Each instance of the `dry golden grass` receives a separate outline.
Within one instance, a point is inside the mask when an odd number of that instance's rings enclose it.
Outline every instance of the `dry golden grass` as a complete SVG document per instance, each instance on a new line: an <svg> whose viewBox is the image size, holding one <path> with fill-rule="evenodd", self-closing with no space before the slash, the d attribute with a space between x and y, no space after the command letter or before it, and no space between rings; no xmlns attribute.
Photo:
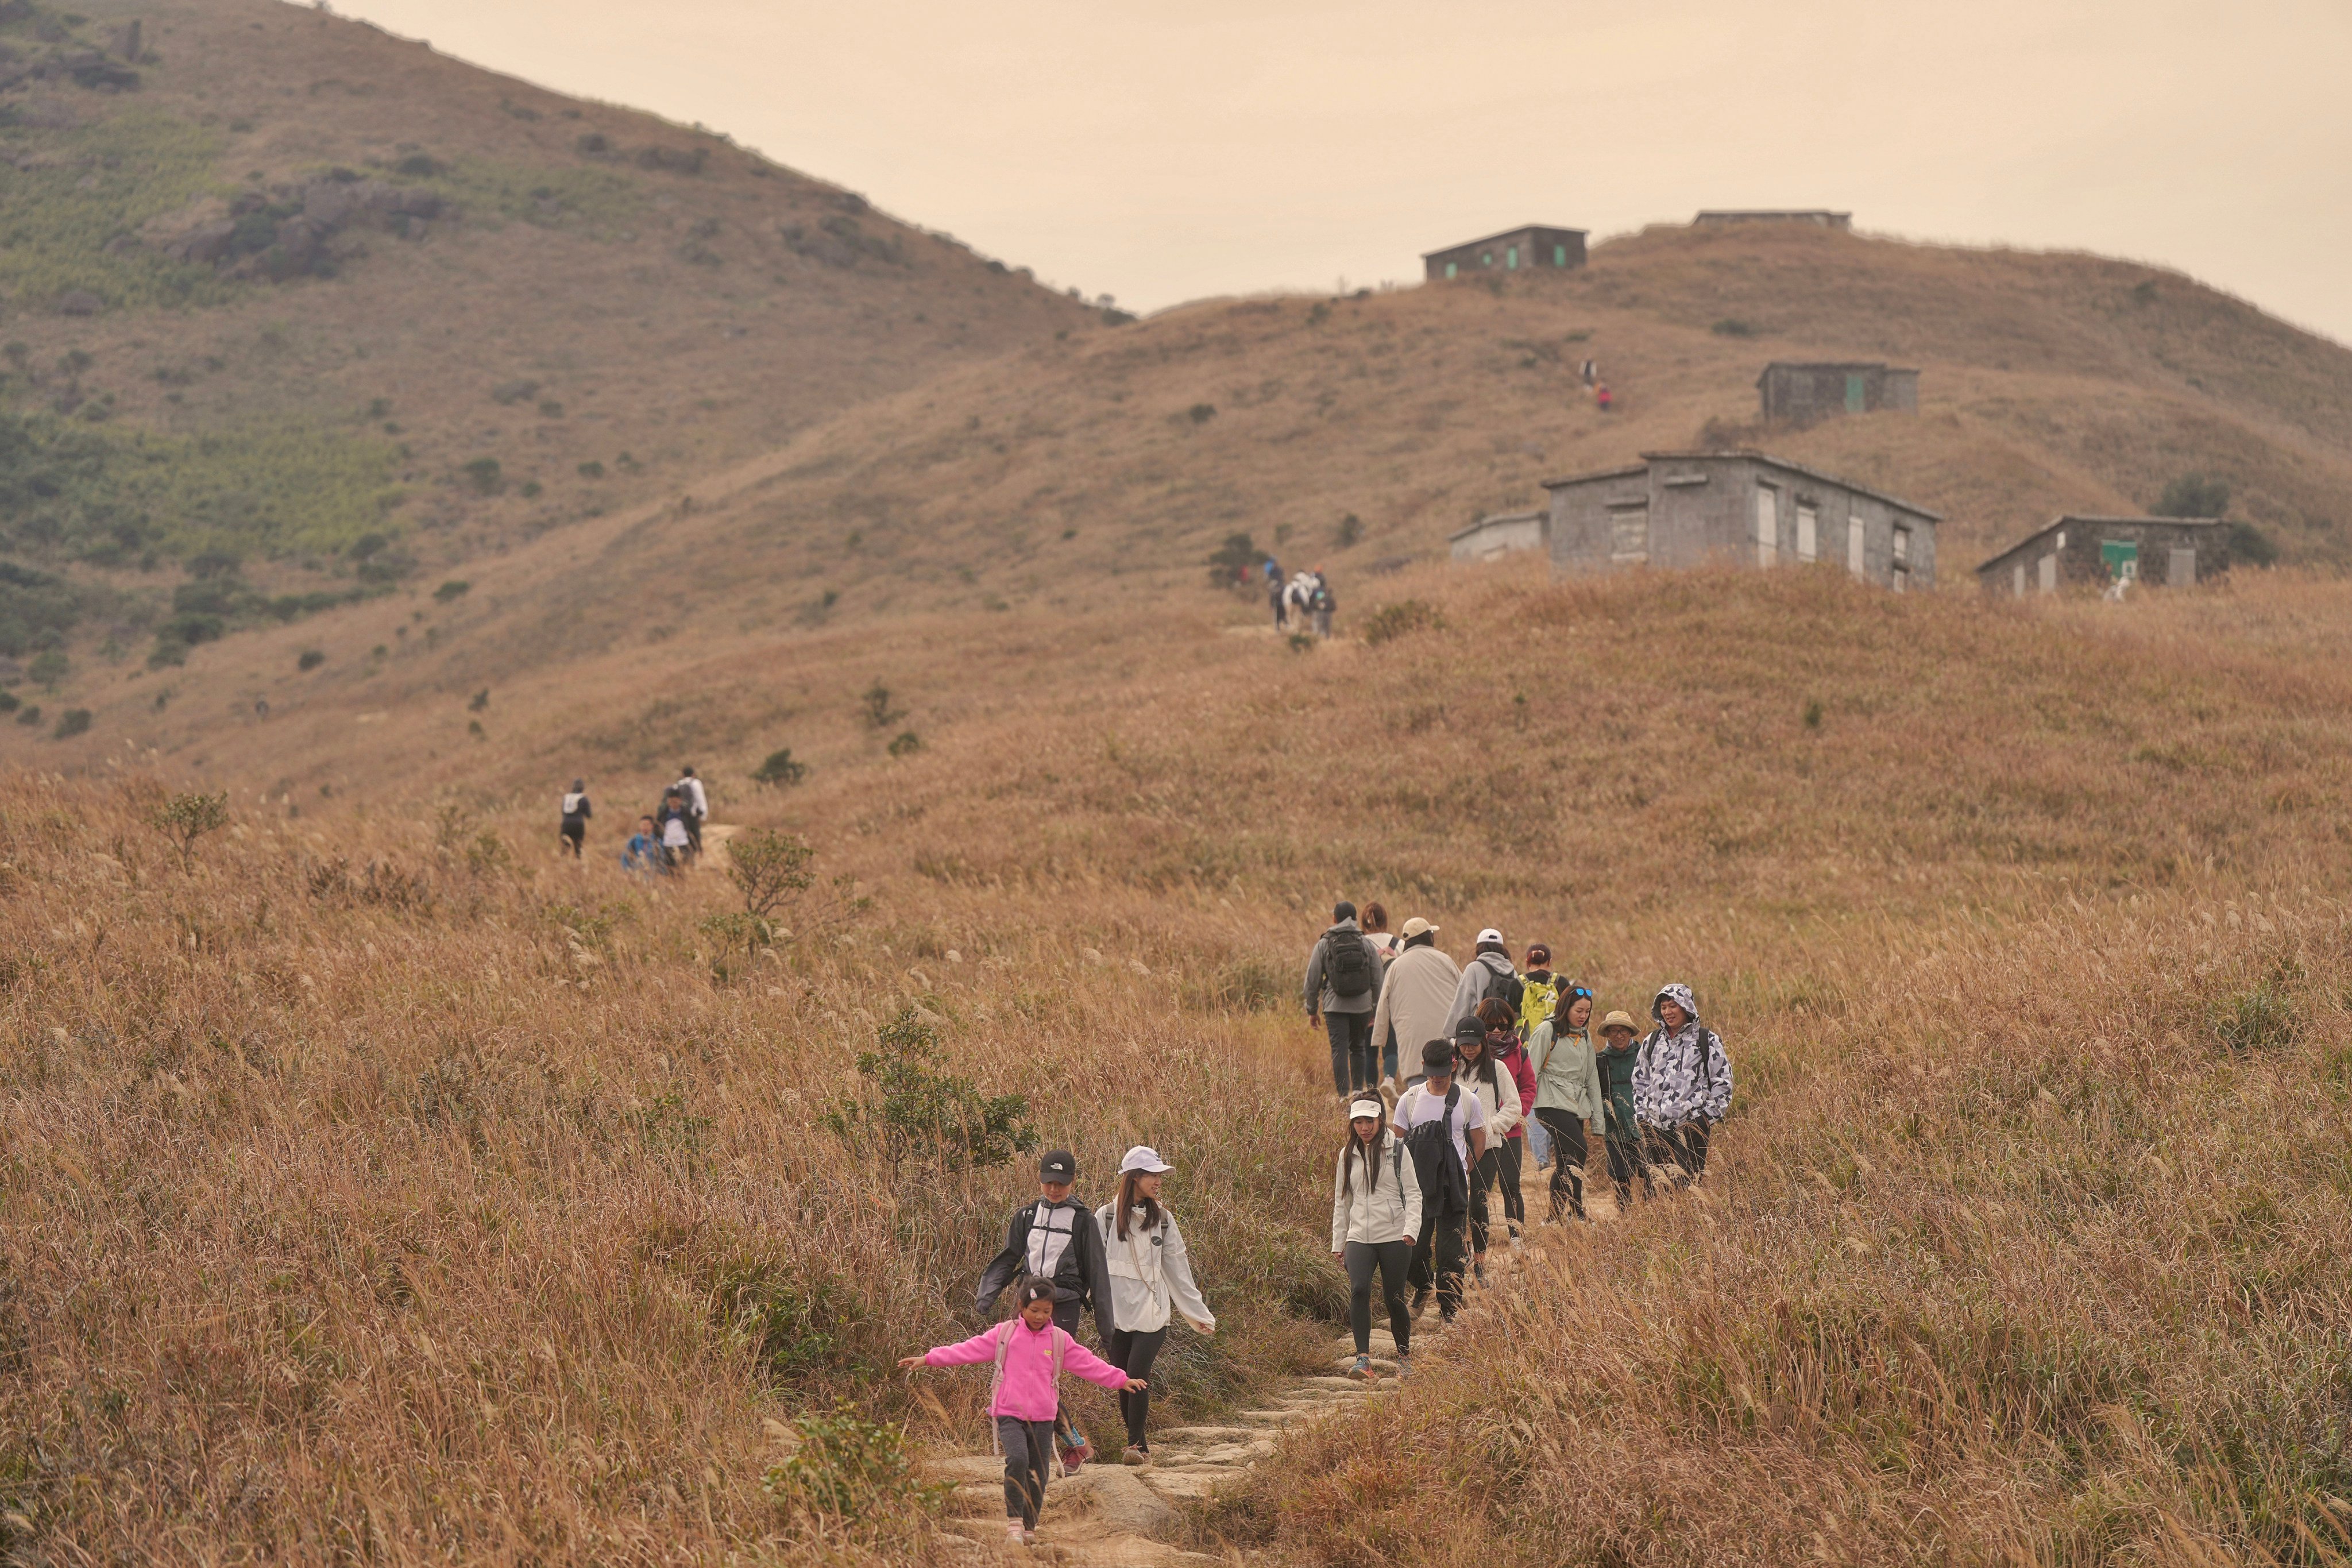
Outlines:
<svg viewBox="0 0 2352 1568"><path fill-rule="evenodd" d="M0 797L0 1083L10 1378L0 1389L6 1500L49 1557L698 1560L814 1552L812 1526L766 1501L761 1422L845 1394L933 1439L978 1436L972 1380L910 1409L886 1356L942 1336L1023 1176L942 1180L840 1145L817 1118L856 1087L853 1059L910 1002L945 1020L937 1064L1033 1100L1040 1130L1101 1172L1129 1141L1160 1146L1223 1332L1174 1358L1177 1407L1198 1409L1307 1358L1329 1335L1326 1052L1288 1001L1292 969L1339 893L1437 918L1457 954L1478 923L1546 940L1614 1006L1683 977L1738 1055L1743 1095L1712 1201L1652 1212L1575 1251L1559 1281L1463 1346L1473 1376L1291 1449L1206 1531L1267 1542L1298 1561L1551 1560L2148 1558L2294 1552L2293 1519L2325 1535L2341 1319L2339 820L2352 785L2346 588L2283 574L2118 607L1879 595L1832 574L1647 575L1551 586L1490 574L1423 582L1444 628L1300 656L1181 611L1055 623L947 616L805 638L782 674L762 644L499 700L497 740L300 805L240 790L236 834L200 845L192 872L144 826L146 764L70 783L17 773ZM790 825L873 900L727 978L696 922L728 901L712 874L646 894L610 863L614 821L682 759L719 778L723 816ZM594 859L553 861L549 784L587 767L601 805ZM856 702L881 675L926 746L891 759ZM798 790L754 796L741 775L780 740L818 764ZM1475 1480L1450 1513L1404 1495Z"/></svg>

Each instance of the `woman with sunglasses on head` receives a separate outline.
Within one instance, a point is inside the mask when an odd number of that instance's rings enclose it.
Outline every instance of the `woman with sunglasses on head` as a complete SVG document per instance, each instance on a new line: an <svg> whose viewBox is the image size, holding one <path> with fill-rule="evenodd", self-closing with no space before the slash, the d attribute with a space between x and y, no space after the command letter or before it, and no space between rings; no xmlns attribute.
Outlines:
<svg viewBox="0 0 2352 1568"><path fill-rule="evenodd" d="M1591 991L1580 985L1563 984L1559 993L1559 1005L1550 1018L1537 1028L1528 1051L1538 1079L1533 1111L1550 1134L1554 1159L1549 1224L1559 1224L1564 1210L1580 1220L1587 1218L1583 1199L1584 1170L1588 1153L1587 1127L1601 1125L1605 1105L1590 1032L1594 999Z"/></svg>

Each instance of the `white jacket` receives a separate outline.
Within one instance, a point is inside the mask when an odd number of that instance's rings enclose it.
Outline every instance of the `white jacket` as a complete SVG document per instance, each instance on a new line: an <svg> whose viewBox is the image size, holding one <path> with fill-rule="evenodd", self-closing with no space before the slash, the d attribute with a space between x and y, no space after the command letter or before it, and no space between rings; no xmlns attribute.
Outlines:
<svg viewBox="0 0 2352 1568"><path fill-rule="evenodd" d="M1500 1061L1495 1064L1495 1084L1489 1085L1481 1078L1464 1070L1457 1070L1454 1080L1478 1099L1486 1113L1487 1147L1492 1150L1500 1146L1500 1141L1525 1119L1526 1110L1515 1075Z"/></svg>
<svg viewBox="0 0 2352 1568"><path fill-rule="evenodd" d="M1391 1243L1420 1236L1423 1199L1418 1176L1412 1160L1391 1131L1383 1139L1384 1147L1377 1158L1372 1180L1368 1184L1352 1139L1335 1167L1333 1195L1332 1251L1339 1254L1349 1241L1373 1244ZM1343 1191L1342 1180L1349 1175L1349 1158L1355 1157L1350 1191Z"/></svg>
<svg viewBox="0 0 2352 1568"><path fill-rule="evenodd" d="M1168 1327L1172 1309L1201 1332L1213 1331L1216 1321L1192 1279L1186 1247L1171 1212L1160 1205L1161 1224L1155 1229L1143 1229L1139 1207L1130 1217L1129 1238L1123 1241L1117 1237L1115 1204L1105 1204L1096 1213L1111 1284L1114 1327L1122 1331L1148 1332Z"/></svg>

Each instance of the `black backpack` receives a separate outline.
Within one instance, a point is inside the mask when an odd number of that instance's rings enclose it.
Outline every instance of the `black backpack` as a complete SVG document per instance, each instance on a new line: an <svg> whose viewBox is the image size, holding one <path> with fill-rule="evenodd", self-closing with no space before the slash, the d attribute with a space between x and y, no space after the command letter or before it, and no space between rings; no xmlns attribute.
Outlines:
<svg viewBox="0 0 2352 1568"><path fill-rule="evenodd" d="M1363 996L1372 990L1377 975L1377 964L1369 944L1359 931L1337 926L1325 933L1325 979L1335 995L1343 999Z"/></svg>
<svg viewBox="0 0 2352 1568"><path fill-rule="evenodd" d="M1520 1015L1524 1005L1525 985L1516 973L1497 973L1480 960L1473 960L1487 971L1488 977L1479 997L1481 1001L1491 996L1503 1000L1515 1018Z"/></svg>
<svg viewBox="0 0 2352 1568"><path fill-rule="evenodd" d="M1445 1115L1437 1121L1423 1122L1409 1130L1402 1142L1412 1155L1426 1208L1438 1215L1456 1213L1467 1207L1468 1192L1466 1173L1453 1146L1451 1128L1462 1089L1457 1082L1449 1088L1444 1102Z"/></svg>

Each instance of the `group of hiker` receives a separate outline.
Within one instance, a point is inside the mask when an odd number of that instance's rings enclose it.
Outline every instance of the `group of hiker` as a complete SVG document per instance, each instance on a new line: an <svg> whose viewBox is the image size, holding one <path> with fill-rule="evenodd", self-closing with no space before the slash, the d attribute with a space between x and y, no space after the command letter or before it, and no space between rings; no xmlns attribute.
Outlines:
<svg viewBox="0 0 2352 1568"><path fill-rule="evenodd" d="M1262 565L1276 631L1286 631L1296 621L1299 635L1311 635L1328 639L1337 602L1321 566L1299 571L1286 580L1278 563L1269 556Z"/></svg>
<svg viewBox="0 0 2352 1568"><path fill-rule="evenodd" d="M683 767L679 779L666 789L656 811L638 816L635 831L625 839L618 859L624 870L641 878L673 875L687 868L701 854L703 828L709 808L708 791L693 766ZM581 859L593 808L584 779L575 779L559 801L559 853Z"/></svg>
<svg viewBox="0 0 2352 1568"><path fill-rule="evenodd" d="M1594 1026L1595 993L1552 968L1549 948L1534 942L1516 965L1498 929L1481 930L1467 964L1458 965L1434 944L1439 928L1416 916L1391 936L1383 907L1340 901L1309 953L1302 990L1307 1018L1326 1027L1347 1127L1334 1173L1330 1251L1347 1272L1354 1376L1372 1381L1372 1284L1379 1281L1399 1379L1412 1375L1412 1327L1433 1301L1450 1324L1473 1284L1483 1284L1491 1245L1519 1246L1528 1223L1520 1189L1527 1147L1552 1170L1547 1226L1584 1221L1587 1154L1598 1138L1619 1206L1705 1177L1710 1135L1730 1107L1733 1071L1721 1037L1703 1025L1690 987L1668 983L1652 995L1646 1033L1625 1011L1610 1011ZM981 1274L973 1307L986 1320L1010 1286L1015 1314L968 1339L901 1359L902 1368L991 1364L990 1414L1003 1462L1007 1542L1031 1545L1056 1452L1065 1475L1074 1474L1096 1451L1059 1398L1060 1375L1072 1373L1118 1394L1126 1465L1148 1465L1151 1370L1176 1317L1205 1335L1216 1329L1161 1187L1171 1166L1150 1146L1134 1146L1121 1160L1115 1199L1091 1211L1075 1195L1078 1163L1067 1150L1049 1152L1039 1164L1040 1196L1013 1212L1001 1249ZM1091 1312L1103 1352L1088 1352L1074 1332Z"/></svg>

